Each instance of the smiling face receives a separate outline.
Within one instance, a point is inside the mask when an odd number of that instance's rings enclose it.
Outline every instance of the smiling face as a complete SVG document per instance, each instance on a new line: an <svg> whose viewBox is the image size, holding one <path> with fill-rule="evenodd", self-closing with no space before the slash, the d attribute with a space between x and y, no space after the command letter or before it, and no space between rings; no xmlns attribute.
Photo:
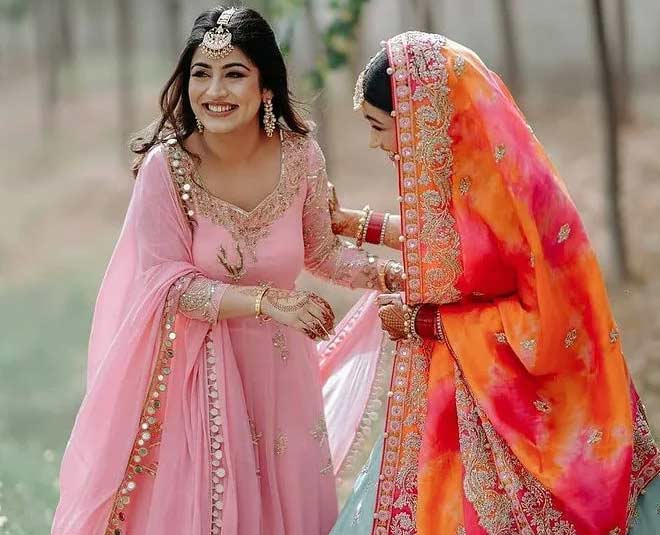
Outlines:
<svg viewBox="0 0 660 535"><path fill-rule="evenodd" d="M364 117L369 123L371 128L370 133L369 146L372 148L379 148L389 154L390 159L394 160L394 155L397 151L396 132L394 119L386 112L366 101L362 105L362 112Z"/></svg>
<svg viewBox="0 0 660 535"><path fill-rule="evenodd" d="M261 89L259 70L239 48L235 47L233 51L225 58L214 60L207 58L198 47L192 58L188 94L191 106L194 113L204 126L205 133L225 134L238 130L259 121L259 111L263 101L273 96L269 90Z"/></svg>

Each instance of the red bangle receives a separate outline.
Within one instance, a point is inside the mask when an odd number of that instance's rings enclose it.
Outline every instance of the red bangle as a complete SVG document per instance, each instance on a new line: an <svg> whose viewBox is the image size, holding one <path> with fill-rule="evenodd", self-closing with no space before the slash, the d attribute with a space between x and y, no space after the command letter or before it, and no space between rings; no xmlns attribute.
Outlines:
<svg viewBox="0 0 660 535"><path fill-rule="evenodd" d="M423 304L420 308L415 321L415 330L419 337L426 339L432 339L436 338L436 317L437 305L429 304Z"/></svg>
<svg viewBox="0 0 660 535"><path fill-rule="evenodd" d="M365 242L378 245L380 242L381 231L383 226L384 220L384 214L375 212L373 212L370 218L368 223L365 238Z"/></svg>

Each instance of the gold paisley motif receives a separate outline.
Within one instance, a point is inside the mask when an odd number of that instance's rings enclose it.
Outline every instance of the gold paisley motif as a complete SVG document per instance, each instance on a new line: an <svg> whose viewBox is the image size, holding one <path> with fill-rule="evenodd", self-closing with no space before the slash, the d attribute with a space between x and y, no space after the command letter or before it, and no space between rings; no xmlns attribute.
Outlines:
<svg viewBox="0 0 660 535"><path fill-rule="evenodd" d="M550 492L526 470L494 428L483 411L479 408L462 376L460 369L456 366L456 396L459 430L459 441L465 473L464 480L465 497L471 502L479 518L479 523L489 535L529 533L534 534L546 534L577 535L575 528L556 507Z"/></svg>

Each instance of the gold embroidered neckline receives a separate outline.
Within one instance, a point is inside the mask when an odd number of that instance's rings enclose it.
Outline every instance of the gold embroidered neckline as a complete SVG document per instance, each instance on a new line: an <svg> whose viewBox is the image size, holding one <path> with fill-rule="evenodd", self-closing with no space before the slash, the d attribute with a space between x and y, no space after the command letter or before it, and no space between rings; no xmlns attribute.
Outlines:
<svg viewBox="0 0 660 535"><path fill-rule="evenodd" d="M251 209L247 210L214 194L206 187L205 182L201 175L198 171L194 161L191 161L191 165L192 173L190 178L193 183L206 194L214 199L219 203L226 205L229 208L241 213L245 216L249 216L255 212L273 196L277 193L283 181L285 152L285 137L283 131L279 130L280 134L279 155L279 173L277 182L272 190ZM187 155L188 159L191 156Z"/></svg>
<svg viewBox="0 0 660 535"><path fill-rule="evenodd" d="M183 200L194 206L194 210L188 209L188 215L203 216L216 225L226 228L240 247L256 261L256 247L259 241L269 234L271 225L286 212L299 190L300 185L307 174L307 138L283 131L281 138L281 155L280 177L276 186L259 204L249 211L243 209L210 193L197 176L197 167L192 157L183 150L177 156L183 160L172 168L177 181L181 183Z"/></svg>

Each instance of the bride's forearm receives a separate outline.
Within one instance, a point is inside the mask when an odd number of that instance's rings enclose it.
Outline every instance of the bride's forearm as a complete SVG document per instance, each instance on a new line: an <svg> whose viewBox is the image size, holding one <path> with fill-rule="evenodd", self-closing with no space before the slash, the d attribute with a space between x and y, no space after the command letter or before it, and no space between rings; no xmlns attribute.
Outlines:
<svg viewBox="0 0 660 535"><path fill-rule="evenodd" d="M360 221L364 216L364 211L341 208L333 217L333 231L338 235L355 239L357 236L360 225ZM400 238L401 220L399 215L389 214L384 222L386 226L384 232L382 244L390 248L399 250L401 247ZM385 217L381 213L374 212L374 215Z"/></svg>
<svg viewBox="0 0 660 535"><path fill-rule="evenodd" d="M388 225L385 231L384 237L383 244L384 245L390 248L399 250L402 246L400 239L401 233L401 219L399 215L390 215Z"/></svg>

